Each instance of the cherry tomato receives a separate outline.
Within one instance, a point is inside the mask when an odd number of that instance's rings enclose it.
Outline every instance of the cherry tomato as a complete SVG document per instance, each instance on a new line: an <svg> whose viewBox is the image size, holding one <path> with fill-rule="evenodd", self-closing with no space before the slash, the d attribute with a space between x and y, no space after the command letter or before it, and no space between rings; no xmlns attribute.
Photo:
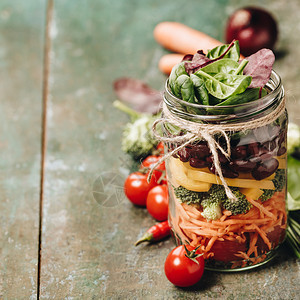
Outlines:
<svg viewBox="0 0 300 300"><path fill-rule="evenodd" d="M152 176L157 183L159 182L159 184L166 184L166 180L161 178L162 175L165 174L165 162L162 162L156 167L152 174ZM144 159L141 165L141 168L150 168L160 160L162 156L152 155L150 155ZM159 181L160 179L160 183Z"/></svg>
<svg viewBox="0 0 300 300"><path fill-rule="evenodd" d="M134 172L129 175L125 181L124 186L124 190L125 194L130 201L136 205L141 206L146 206L146 202L148 193L156 184L155 180L153 179L150 180L150 183L147 182L147 174L144 174L140 172Z"/></svg>
<svg viewBox="0 0 300 300"><path fill-rule="evenodd" d="M146 167L150 167L156 163L160 160L162 156L156 155L150 155L144 159L141 165L141 167L148 168ZM162 171L161 172L165 170L165 162L161 162L156 168L156 170Z"/></svg>
<svg viewBox="0 0 300 300"><path fill-rule="evenodd" d="M163 221L167 220L168 216L168 189L166 185L158 185L150 190L147 197L146 206L148 211L150 215L158 221Z"/></svg>
<svg viewBox="0 0 300 300"><path fill-rule="evenodd" d="M182 287L192 286L198 282L201 278L203 274L204 270L204 260L203 256L199 253L197 249L189 245L180 245L172 250L167 257L165 263L165 272L166 276L170 282L177 286Z"/></svg>

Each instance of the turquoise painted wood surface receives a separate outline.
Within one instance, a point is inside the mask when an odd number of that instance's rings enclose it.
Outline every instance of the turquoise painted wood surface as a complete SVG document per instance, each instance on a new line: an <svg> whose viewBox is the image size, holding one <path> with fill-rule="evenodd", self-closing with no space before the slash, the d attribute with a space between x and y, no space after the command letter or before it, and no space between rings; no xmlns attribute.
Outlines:
<svg viewBox="0 0 300 300"><path fill-rule="evenodd" d="M39 217L40 167L41 110L42 104L41 100L43 59L43 40L45 17L45 1L9 1L3 0L0 5L0 118L1 122L0 131L0 149L1 153L0 166L0 299L36 299L37 292Z"/></svg>
<svg viewBox="0 0 300 300"><path fill-rule="evenodd" d="M154 245L134 247L133 243L154 222L144 209L133 207L125 198L121 189L115 194L95 200L92 191L101 188L102 179L108 187L109 180L121 187L132 164L120 149L121 131L129 118L113 108L112 103L116 98L111 86L115 79L124 76L142 79L156 89L163 89L165 77L157 68L158 59L167 52L154 41L152 34L154 27L158 22L168 20L182 22L222 40L224 25L228 16L235 8L248 4L259 4L271 10L279 21L281 34L279 43L275 68L282 76L288 95L288 106L291 118L300 124L298 102L300 91L297 85L300 78L299 70L295 66L295 59L300 53L300 34L296 26L289 26L297 23L300 6L297 0L290 1L288 5L281 1L190 1L189 5L181 1L161 0L145 1L73 1L53 1L53 19L50 23L52 44L47 108L46 146L44 173L42 211L39 211L40 174L42 122L41 115L42 99L43 61L43 55L46 9L46 1L32 2L11 1L1 2L0 7L1 123L0 147L4 155L1 161L1 208L0 297L8 299L36 298L39 290L39 298L44 299L194 299L198 297L210 299L296 299L299 289L297 285L299 278L298 264L286 247L282 247L278 257L266 267L251 271L234 274L206 272L205 277L195 288L179 289L171 285L164 276L163 265L165 258L174 245L172 239ZM41 256L38 255L39 233L41 233ZM38 228L41 215L42 227ZM38 275L38 261L41 267Z"/></svg>

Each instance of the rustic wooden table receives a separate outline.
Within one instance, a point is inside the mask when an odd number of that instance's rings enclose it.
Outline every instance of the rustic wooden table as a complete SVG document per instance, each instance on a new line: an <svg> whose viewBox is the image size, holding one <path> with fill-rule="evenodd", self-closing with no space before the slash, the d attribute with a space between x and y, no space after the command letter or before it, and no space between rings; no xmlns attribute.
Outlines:
<svg viewBox="0 0 300 300"><path fill-rule="evenodd" d="M198 285L189 289L179 289L170 284L164 276L163 265L165 258L174 245L172 239L154 245L134 247L133 243L154 222L144 209L133 207L125 198L121 191L97 202L92 193L93 188L101 191L102 180L110 180L120 188L131 166L128 158L120 149L121 129L129 119L111 106L115 98L111 82L122 76L140 78L156 89L162 89L166 77L157 68L158 59L167 52L154 41L152 33L154 27L159 21L172 20L182 22L222 40L224 25L228 16L234 9L247 4L259 4L272 12L279 22L280 38L277 48L275 68L282 77L287 93L290 118L299 124L300 74L299 58L300 54L299 1L268 0L262 1L213 0L187 1L170 0L134 1L106 0L94 1L0 0L0 151L0 299L196 299L297 299L299 295L299 263L285 246L281 248L278 257L266 266L252 271L230 274L207 272Z"/></svg>

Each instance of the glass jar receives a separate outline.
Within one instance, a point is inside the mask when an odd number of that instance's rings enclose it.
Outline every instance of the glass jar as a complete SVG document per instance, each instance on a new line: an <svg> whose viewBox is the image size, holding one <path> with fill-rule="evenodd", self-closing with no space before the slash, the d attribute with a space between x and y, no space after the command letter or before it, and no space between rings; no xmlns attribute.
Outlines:
<svg viewBox="0 0 300 300"><path fill-rule="evenodd" d="M284 241L287 222L286 193L286 176L287 156L286 152L287 114L284 105L280 114L268 123L258 124L257 128L226 132L230 140L230 157L228 158L218 149L218 157L223 176L232 192L236 197L237 201L232 201L227 197L220 178L217 174L211 150L206 140L198 139L186 145L167 159L166 165L169 188L169 220L177 245L188 243L194 246L199 246L204 255L206 262L206 269L224 271L236 271L254 268L267 262L275 255L277 247ZM222 124L237 124L258 121L263 117L271 115L279 106L284 104L284 92L280 77L273 70L270 79L266 86L269 94L259 99L245 104L218 107L193 104L184 101L175 97L169 88L167 80L164 95L164 104L172 116L195 123L208 124L215 126ZM166 152L171 152L184 142L173 142L175 138L183 135L187 132L169 122L163 125L164 136L170 138L165 144ZM218 145L228 152L228 145L223 135L216 134L212 137L217 141Z"/></svg>

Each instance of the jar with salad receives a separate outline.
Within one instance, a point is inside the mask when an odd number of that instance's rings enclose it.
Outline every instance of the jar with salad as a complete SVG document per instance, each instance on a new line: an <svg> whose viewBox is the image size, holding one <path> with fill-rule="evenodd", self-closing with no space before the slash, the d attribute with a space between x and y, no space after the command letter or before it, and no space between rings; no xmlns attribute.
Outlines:
<svg viewBox="0 0 300 300"><path fill-rule="evenodd" d="M286 150L287 116L284 91L279 75L273 70L274 56L271 50L263 49L244 59L240 57L238 41L232 43L214 48L206 54L201 51L185 57L182 62L174 66L165 87L162 117L155 123L156 129L161 124L164 132L161 138L165 144L166 152L165 156L169 189L169 221L177 244L188 244L199 247L204 256L206 268L211 270L232 271L250 269L268 262L275 255L277 247L284 241L287 221L286 194L286 175L287 157Z"/></svg>

